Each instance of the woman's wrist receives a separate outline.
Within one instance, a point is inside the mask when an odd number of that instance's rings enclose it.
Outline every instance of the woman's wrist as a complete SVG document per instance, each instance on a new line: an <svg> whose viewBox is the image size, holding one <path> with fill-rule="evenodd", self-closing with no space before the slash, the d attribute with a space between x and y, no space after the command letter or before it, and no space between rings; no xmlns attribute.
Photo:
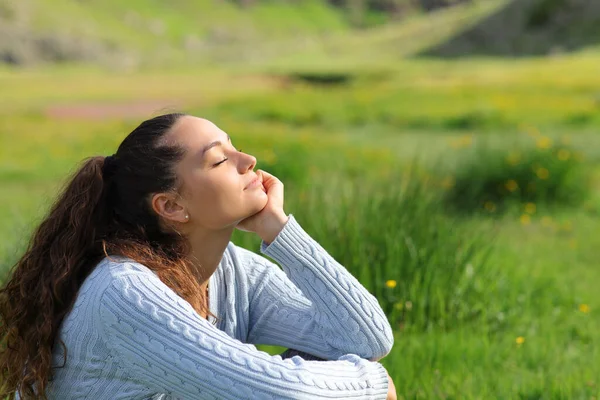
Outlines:
<svg viewBox="0 0 600 400"><path fill-rule="evenodd" d="M274 214L273 217L266 221L266 222L261 230L258 235L267 245L271 244L282 230L286 223L288 222L289 218L284 212L279 214Z"/></svg>

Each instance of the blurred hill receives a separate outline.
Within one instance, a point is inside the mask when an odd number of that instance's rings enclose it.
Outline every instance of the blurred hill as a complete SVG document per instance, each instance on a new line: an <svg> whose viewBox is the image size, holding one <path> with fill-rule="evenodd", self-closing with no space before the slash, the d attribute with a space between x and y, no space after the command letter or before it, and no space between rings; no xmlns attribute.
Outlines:
<svg viewBox="0 0 600 400"><path fill-rule="evenodd" d="M429 56L454 57L473 55L490 55L513 56L541 55L564 51L573 51L587 46L600 44L600 0L514 0L497 12L483 19L479 23L445 42L422 53Z"/></svg>
<svg viewBox="0 0 600 400"><path fill-rule="evenodd" d="M460 10L460 5L472 5L476 15L482 7L478 5L496 3L501 0L301 0L297 1L233 0L176 0L167 2L158 0L133 0L126 2L114 0L0 0L0 62L15 65L33 65L44 62L88 61L113 67L129 67L178 64L259 62L310 53L315 50L327 56L331 51L348 53L348 46L366 47L374 43L374 51L383 54L390 53L388 47L403 48L390 54L405 54L414 50L446 38L468 19L470 23L475 16L472 9ZM407 47L397 44L398 39L411 44ZM382 38L390 44L380 47ZM401 20L409 24L389 24ZM428 15L439 14L433 18L422 18Z"/></svg>
<svg viewBox="0 0 600 400"><path fill-rule="evenodd" d="M162 62L173 64L196 57L198 61L207 56L216 61L257 57L270 46L293 37L315 36L347 30L349 25L340 11L324 2L309 0L296 4L262 2L246 8L229 1L193 0L133 0L129 1L107 0L0 0L0 60L6 63L21 65L34 64L41 61L59 62L64 61L88 61L105 62L111 65Z"/></svg>
<svg viewBox="0 0 600 400"><path fill-rule="evenodd" d="M295 63L319 53L326 57L343 59L345 55L361 62L366 58L398 58L413 54L449 57L476 54L514 55L543 54L558 50L571 50L600 41L600 0L489 0L305 0L293 2L254 0L133 0L126 2L115 0L0 0L0 63L19 65L34 65L41 62L89 61L114 67L131 67L185 63L217 64L264 61L296 56Z"/></svg>

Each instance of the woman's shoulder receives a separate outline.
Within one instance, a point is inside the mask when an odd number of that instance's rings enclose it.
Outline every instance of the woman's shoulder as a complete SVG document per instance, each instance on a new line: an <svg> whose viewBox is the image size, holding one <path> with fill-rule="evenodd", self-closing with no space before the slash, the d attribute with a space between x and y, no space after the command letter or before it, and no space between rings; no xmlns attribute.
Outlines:
<svg viewBox="0 0 600 400"><path fill-rule="evenodd" d="M81 287L82 292L92 291L93 292L103 292L108 288L125 280L128 280L131 276L138 275L148 276L150 278L157 277L155 273L148 267L132 259L121 256L110 255L109 257L105 257L96 264L90 274L85 280Z"/></svg>
<svg viewBox="0 0 600 400"><path fill-rule="evenodd" d="M154 271L141 263L124 256L111 255L102 259L97 263L92 272L91 275L102 275L105 279L106 277L117 279L120 277L131 274L146 274L155 275Z"/></svg>
<svg viewBox="0 0 600 400"><path fill-rule="evenodd" d="M145 281L154 280L154 274L149 268L131 259L123 257L112 256L104 258L97 262L78 290L73 306L62 325L64 330L73 332L73 326L77 326L76 331L86 326L98 327L99 315L100 310L106 306L107 297L119 297L126 289L132 286L136 274Z"/></svg>
<svg viewBox="0 0 600 400"><path fill-rule="evenodd" d="M155 274L150 268L135 260L124 256L115 255L111 255L103 258L97 265L95 269L99 269L111 275L116 277L121 275L133 273L134 274L138 273L145 274Z"/></svg>

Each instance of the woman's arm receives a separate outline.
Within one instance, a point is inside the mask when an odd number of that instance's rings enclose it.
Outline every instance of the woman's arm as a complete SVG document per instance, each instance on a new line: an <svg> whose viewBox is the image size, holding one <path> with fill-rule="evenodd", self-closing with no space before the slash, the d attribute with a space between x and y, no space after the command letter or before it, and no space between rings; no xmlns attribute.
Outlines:
<svg viewBox="0 0 600 400"><path fill-rule="evenodd" d="M303 230L291 213L288 221L271 244L261 243L261 253L268 255L280 263L284 271L264 257L238 247L240 252L251 259L244 262L250 282L250 320L248 340L252 343L284 346L330 360L335 359L344 354L351 353L370 360L380 359L390 352L394 340L391 327L376 298L365 289L354 277Z"/></svg>
<svg viewBox="0 0 600 400"><path fill-rule="evenodd" d="M387 372L381 364L361 359L357 354L347 354L334 361L306 361L299 357L284 360L279 356L272 356L256 349L254 345L242 343L216 328L198 315L191 305L177 295L150 272L135 270L111 277L110 283L100 296L98 312L100 334L111 351L114 362L119 362L130 375L130 379L143 383L153 390L183 399L317 399L321 398L374 399L386 399L388 388Z"/></svg>

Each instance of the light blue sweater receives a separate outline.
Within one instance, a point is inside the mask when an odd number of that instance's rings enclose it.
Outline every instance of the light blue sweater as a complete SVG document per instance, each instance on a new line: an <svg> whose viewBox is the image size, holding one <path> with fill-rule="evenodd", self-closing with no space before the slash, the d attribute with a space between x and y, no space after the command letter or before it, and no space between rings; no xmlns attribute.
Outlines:
<svg viewBox="0 0 600 400"><path fill-rule="evenodd" d="M205 320L185 301L164 284L152 271L143 265L122 257L102 260L83 283L72 310L64 319L59 334L68 349L66 365L55 370L48 392L49 399L237 399L386 399L388 384L386 371L380 363L368 360L378 359L389 353L393 344L392 330L377 300L341 265L307 234L290 213L288 222L271 244L261 243L261 251L279 263L284 271L266 258L229 242L219 266L209 280L209 308L220 320ZM307 353L302 356L287 351L288 358L259 351L254 344L280 345ZM63 365L62 346L55 345L52 365ZM327 360L318 362L311 355Z"/></svg>

